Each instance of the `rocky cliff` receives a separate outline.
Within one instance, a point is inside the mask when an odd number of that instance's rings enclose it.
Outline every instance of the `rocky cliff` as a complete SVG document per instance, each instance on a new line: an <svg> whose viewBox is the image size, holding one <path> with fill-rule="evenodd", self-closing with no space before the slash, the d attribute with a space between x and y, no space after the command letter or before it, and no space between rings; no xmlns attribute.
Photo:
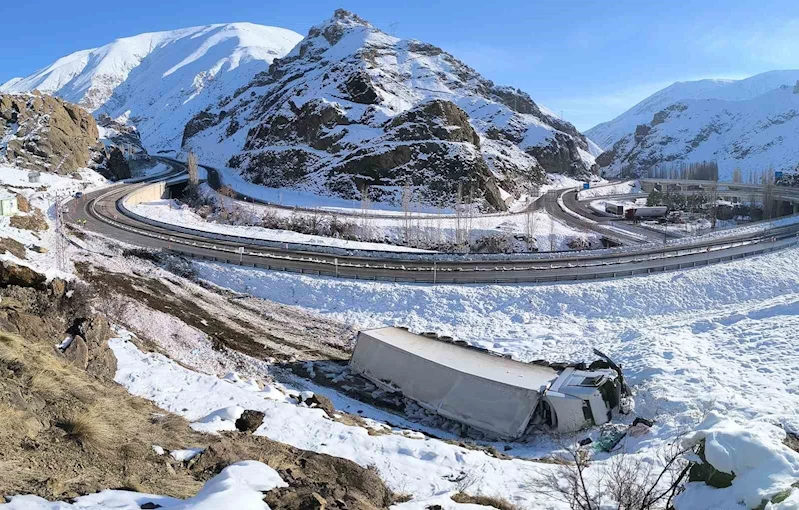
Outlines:
<svg viewBox="0 0 799 510"><path fill-rule="evenodd" d="M246 179L269 187L287 187L356 199L367 186L371 200L398 202L400 189L407 184L413 186L419 200L430 204L451 205L459 187L489 209L503 210L509 196L519 196L545 180L547 172L585 178L594 170L594 156L601 152L573 127L537 105L525 92L497 86L440 48L422 42L392 38L355 14L339 9L331 19L312 28L307 35L285 58L275 59L270 68L234 94L193 118L187 125L183 137L184 148L196 151L204 162L237 168Z"/></svg>
<svg viewBox="0 0 799 510"><path fill-rule="evenodd" d="M89 166L98 144L98 128L92 116L80 107L57 98L37 93L21 95L0 94L0 158L20 167L48 171L67 175L80 168Z"/></svg>

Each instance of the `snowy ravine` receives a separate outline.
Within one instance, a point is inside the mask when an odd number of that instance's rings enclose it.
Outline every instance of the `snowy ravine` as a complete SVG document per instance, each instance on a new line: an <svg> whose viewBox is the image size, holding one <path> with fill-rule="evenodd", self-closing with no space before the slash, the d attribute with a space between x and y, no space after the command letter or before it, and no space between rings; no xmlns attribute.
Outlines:
<svg viewBox="0 0 799 510"><path fill-rule="evenodd" d="M591 348L601 349L622 364L629 381L636 387L636 414L657 419L665 426L677 430L715 409L732 417L765 419L799 431L799 383L795 376L799 369L799 355L794 344L799 324L799 269L794 262L799 250L792 249L765 256L711 267L651 276L598 282L550 285L435 286L351 281L248 269L210 263L198 263L202 278L222 286L286 304L297 305L360 327L403 325L415 331L435 331L521 359L592 360Z"/></svg>
<svg viewBox="0 0 799 510"><path fill-rule="evenodd" d="M152 153L162 150L179 151L185 125L190 118L246 84L257 74L267 70L273 59L285 56L303 37L291 30L248 23L229 23L187 28L169 31L148 33L118 39L102 47L79 51L66 56L27 77L14 79L0 86L2 92L27 92L38 90L80 105L97 115L105 114L136 126L147 149Z"/></svg>

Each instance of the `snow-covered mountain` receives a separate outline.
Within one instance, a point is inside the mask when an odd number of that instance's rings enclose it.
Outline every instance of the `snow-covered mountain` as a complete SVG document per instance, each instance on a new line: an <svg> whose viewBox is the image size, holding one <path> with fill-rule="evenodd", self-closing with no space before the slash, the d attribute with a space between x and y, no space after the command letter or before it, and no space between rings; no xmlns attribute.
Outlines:
<svg viewBox="0 0 799 510"><path fill-rule="evenodd" d="M521 194L546 179L546 172L585 177L593 172L595 156L602 152L575 128L539 106L523 91L497 86L436 46L414 40L401 40L386 34L351 12L338 10L331 19L314 27L291 52L215 108L201 113L186 126L184 148L198 152L201 160L239 169L243 176L256 183L276 187L291 187L356 199L364 185L369 185L373 200L398 200L399 189L407 183L417 189L424 202L451 204L459 183L466 194L473 192L490 208L504 209L510 198Z"/></svg>
<svg viewBox="0 0 799 510"><path fill-rule="evenodd" d="M179 149L184 126L191 117L248 83L257 74L266 70L273 60L288 53L303 37L289 30L246 23L230 23L143 34L119 39L102 47L75 52L24 78L15 78L2 85L0 90L14 93L38 90L80 105L97 115L105 114L133 124L138 128L145 146L151 151Z"/></svg>
<svg viewBox="0 0 799 510"><path fill-rule="evenodd" d="M799 79L799 70L778 70L764 73L740 80L717 79L677 82L655 93L612 120L598 125L586 131L585 135L605 150L611 149L615 143L625 136L634 132L637 126L648 124L652 121L655 114L675 103L688 100L715 99L730 101L744 101L752 99L785 85L794 85Z"/></svg>
<svg viewBox="0 0 799 510"><path fill-rule="evenodd" d="M736 168L740 168L744 175L760 173L769 169L789 171L795 169L799 163L799 81L794 85L781 87L746 100L694 99L677 102L656 113L648 123L637 126L633 133L624 136L614 144L612 148L597 158L597 162L610 175L641 175L655 166L706 161L717 161L721 180L729 179Z"/></svg>

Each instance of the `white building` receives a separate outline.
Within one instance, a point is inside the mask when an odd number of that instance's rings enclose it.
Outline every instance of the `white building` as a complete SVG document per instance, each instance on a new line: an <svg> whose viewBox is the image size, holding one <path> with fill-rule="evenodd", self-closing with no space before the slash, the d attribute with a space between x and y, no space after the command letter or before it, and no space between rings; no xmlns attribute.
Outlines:
<svg viewBox="0 0 799 510"><path fill-rule="evenodd" d="M17 198L16 196L10 193L4 191L0 191L0 216L14 216L19 212Z"/></svg>

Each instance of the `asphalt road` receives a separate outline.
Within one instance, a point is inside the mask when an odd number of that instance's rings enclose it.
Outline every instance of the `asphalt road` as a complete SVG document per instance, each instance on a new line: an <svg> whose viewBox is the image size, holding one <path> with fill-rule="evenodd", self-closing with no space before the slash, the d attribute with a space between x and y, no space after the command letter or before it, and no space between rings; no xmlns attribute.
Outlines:
<svg viewBox="0 0 799 510"><path fill-rule="evenodd" d="M252 240L215 236L197 231L177 231L171 226L145 223L125 215L119 203L123 197L143 184L122 184L90 193L81 198L69 201L64 216L67 222L124 242L156 250L169 250L188 257L219 261L262 268L359 279L432 283L507 283L588 280L650 273L705 265L768 252L797 244L799 226L785 227L758 235L742 235L728 240L659 247L648 245L632 253L620 250L613 253L568 255L558 254L551 258L529 258L517 257L499 260L470 259L456 256L439 257L433 260L403 255L388 256L384 253L340 255L312 251L312 246L305 249L263 246Z"/></svg>

